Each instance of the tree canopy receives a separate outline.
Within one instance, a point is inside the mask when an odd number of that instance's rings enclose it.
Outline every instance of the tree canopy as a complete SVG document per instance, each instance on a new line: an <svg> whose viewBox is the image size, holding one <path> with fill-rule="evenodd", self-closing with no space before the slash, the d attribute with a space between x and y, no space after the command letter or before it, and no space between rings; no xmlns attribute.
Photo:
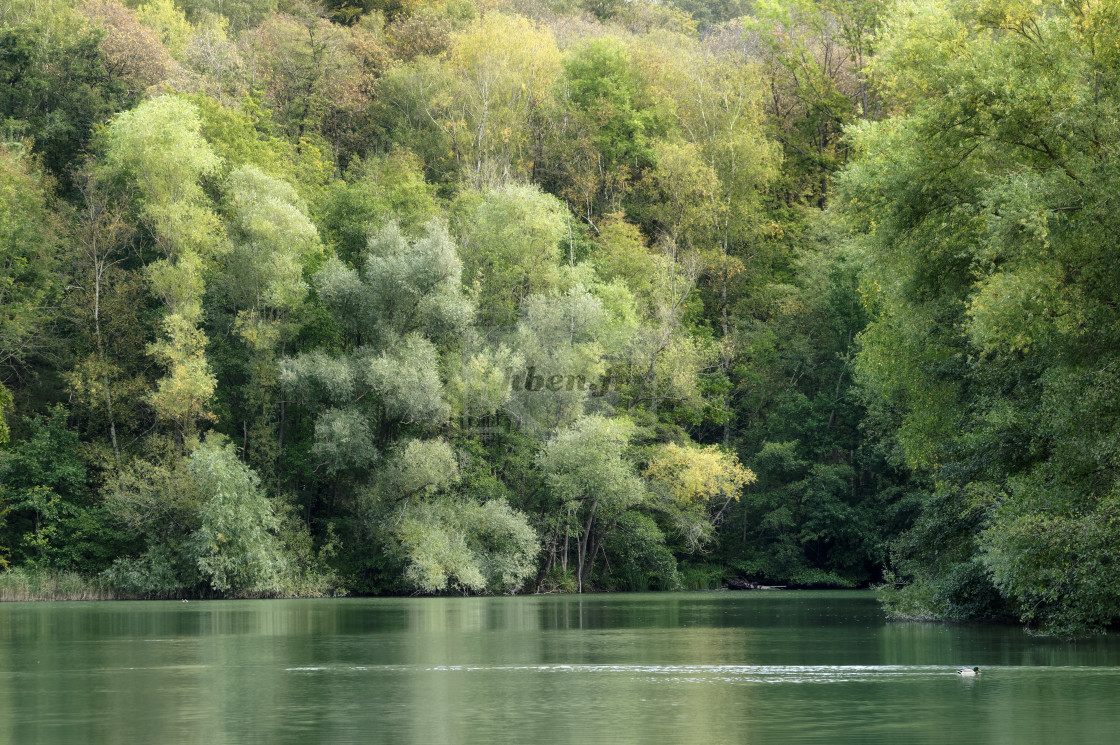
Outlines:
<svg viewBox="0 0 1120 745"><path fill-rule="evenodd" d="M0 567L76 572L135 597L562 591L705 588L738 578L802 587L880 586L892 614L922 619L1016 618L1040 630L1075 635L1118 622L1119 348L1113 195L1116 191L1118 5L1034 0L858 0L329 2L65 0L0 7Z"/></svg>

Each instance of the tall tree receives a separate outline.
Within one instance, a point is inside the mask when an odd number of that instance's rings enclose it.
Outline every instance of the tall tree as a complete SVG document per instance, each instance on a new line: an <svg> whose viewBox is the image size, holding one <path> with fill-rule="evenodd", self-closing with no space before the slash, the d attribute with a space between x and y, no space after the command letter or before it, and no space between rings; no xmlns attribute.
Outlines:
<svg viewBox="0 0 1120 745"><path fill-rule="evenodd" d="M60 222L48 205L43 175L19 146L0 146L0 385L14 385L27 372L25 364L46 349L46 332L54 314L52 306L60 284L58 255Z"/></svg>
<svg viewBox="0 0 1120 745"><path fill-rule="evenodd" d="M899 117L855 130L861 156L844 177L847 212L857 219L872 268L863 284L875 316L864 335L858 368L876 424L890 433L900 459L935 482L918 523L897 545L896 566L913 584L898 600L909 613L954 617L991 613L1001 595L1024 620L1057 630L1096 628L1116 619L1113 525L1118 474L1116 411L1111 393L1117 361L1115 217L1109 206L1118 176L1111 153L1115 147L1117 7L1002 0L983 3L902 4L890 19L881 59ZM938 553L946 540L953 550Z"/></svg>
<svg viewBox="0 0 1120 745"><path fill-rule="evenodd" d="M150 100L114 118L106 130L105 167L120 173L135 183L140 196L140 210L163 256L145 267L150 287L167 309L162 324L163 338L151 345L150 352L168 371L147 398L159 418L172 424L177 443L188 448L195 442L198 421L213 418L207 407L217 384L205 356L206 336L201 326L206 264L223 248L217 219L201 187L200 180L216 171L220 160L201 135L197 108L183 99L169 95Z"/></svg>

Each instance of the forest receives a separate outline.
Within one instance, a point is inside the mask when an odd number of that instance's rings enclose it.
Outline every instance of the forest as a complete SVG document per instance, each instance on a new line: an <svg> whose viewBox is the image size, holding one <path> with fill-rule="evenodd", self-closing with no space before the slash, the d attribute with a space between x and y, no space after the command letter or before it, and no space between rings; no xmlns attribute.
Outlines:
<svg viewBox="0 0 1120 745"><path fill-rule="evenodd" d="M611 591L718 587L733 578L798 587L880 587L889 613L904 619L1014 619L1039 632L1072 635L1105 629L1120 618L1120 211L1111 202L1120 192L1120 1L1110 0L275 0L2 0L0 29L0 597L52 586L60 596L152 598Z"/></svg>

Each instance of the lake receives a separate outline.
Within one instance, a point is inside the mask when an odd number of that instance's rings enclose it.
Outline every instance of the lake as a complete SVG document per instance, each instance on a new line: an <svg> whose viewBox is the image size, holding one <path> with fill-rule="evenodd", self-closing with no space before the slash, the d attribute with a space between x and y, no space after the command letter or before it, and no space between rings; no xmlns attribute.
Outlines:
<svg viewBox="0 0 1120 745"><path fill-rule="evenodd" d="M1120 736L1120 637L1108 635L1074 643L1035 638L1014 627L983 625L953 626L885 622L873 593L772 591L462 598L0 604L0 743L269 743L531 743L1015 743L1112 743ZM981 677L965 680L952 672L961 665L982 667Z"/></svg>

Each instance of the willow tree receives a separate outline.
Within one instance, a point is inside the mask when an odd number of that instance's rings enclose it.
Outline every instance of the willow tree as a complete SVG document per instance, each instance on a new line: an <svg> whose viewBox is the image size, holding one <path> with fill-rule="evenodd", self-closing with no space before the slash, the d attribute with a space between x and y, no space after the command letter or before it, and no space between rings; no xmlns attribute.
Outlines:
<svg viewBox="0 0 1120 745"><path fill-rule="evenodd" d="M404 578L415 588L428 592L451 590L470 592L516 592L535 568L538 548L537 537L524 516L502 499L479 500L455 493L460 484L459 455L443 439L421 440L411 439L400 443L374 489L385 513L384 521L391 539L390 548L405 564Z"/></svg>
<svg viewBox="0 0 1120 745"><path fill-rule="evenodd" d="M329 260L314 278L320 300L326 305L345 340L344 352L333 356L319 350L302 354L282 364L282 379L287 388L316 414L316 447L332 474L355 468L362 473L379 458L379 453L407 428L427 433L445 423L452 412L444 399L444 382L440 367L440 353L454 344L472 319L473 307L460 291L461 264L450 236L439 222L431 222L423 238L407 239L395 224L371 237L362 269L350 269L336 259Z"/></svg>
<svg viewBox="0 0 1120 745"><path fill-rule="evenodd" d="M623 514L641 505L647 496L646 488L633 465L624 455L633 433L633 425L625 419L609 419L599 416L588 416L557 432L538 455L537 462L557 503L556 516L549 561L567 572L574 540L577 588L581 591L590 574L604 539Z"/></svg>
<svg viewBox="0 0 1120 745"><path fill-rule="evenodd" d="M316 288L345 341L341 353L307 352L283 363L281 377L286 389L316 418L314 452L324 473L337 484L345 482L356 496L348 505L365 529L358 538L397 557L402 563L405 585L418 590L515 591L531 569L537 541L525 518L498 497L482 500L466 496L458 486L458 455L440 436L449 429L453 414L447 368L473 318L473 306L460 289L462 267L454 243L443 224L433 220L420 238L407 238L395 223L372 235L360 270L331 259L315 277Z"/></svg>
<svg viewBox="0 0 1120 745"><path fill-rule="evenodd" d="M565 273L570 286L562 292L530 295L522 305L521 319L511 340L525 367L514 371L511 381L512 387L506 411L525 433L542 440L549 433L567 426L585 414L609 409L618 399L610 373L613 361L630 353L633 335L638 331L638 320L632 296L623 286L598 282L587 266L581 265Z"/></svg>

